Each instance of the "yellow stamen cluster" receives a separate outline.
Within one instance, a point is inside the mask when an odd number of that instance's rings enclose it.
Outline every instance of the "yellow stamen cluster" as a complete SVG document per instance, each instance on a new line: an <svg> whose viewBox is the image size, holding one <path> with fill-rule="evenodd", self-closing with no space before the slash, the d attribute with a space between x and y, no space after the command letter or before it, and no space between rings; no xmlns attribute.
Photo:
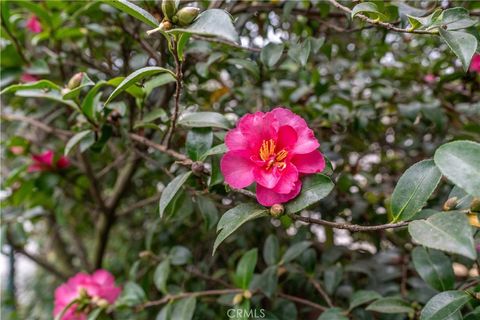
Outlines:
<svg viewBox="0 0 480 320"><path fill-rule="evenodd" d="M267 166L267 170L274 166L279 167L282 171L286 166L286 161L282 161L287 157L288 153L287 151L283 149L277 153L275 153L276 145L273 139L264 140L261 147L259 152L260 158L264 161L268 161Z"/></svg>

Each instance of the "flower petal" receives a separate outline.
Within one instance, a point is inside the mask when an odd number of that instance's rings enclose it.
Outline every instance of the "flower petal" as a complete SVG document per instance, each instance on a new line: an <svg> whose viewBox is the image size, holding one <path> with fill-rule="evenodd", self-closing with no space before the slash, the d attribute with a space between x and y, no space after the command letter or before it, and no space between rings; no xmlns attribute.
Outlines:
<svg viewBox="0 0 480 320"><path fill-rule="evenodd" d="M56 165L58 169L62 169L67 168L70 164L70 162L68 158L64 156L61 156L57 162Z"/></svg>
<svg viewBox="0 0 480 320"><path fill-rule="evenodd" d="M290 151L295 145L297 143L298 137L296 130L292 127L288 125L284 125L286 126L281 126L278 131L278 134L276 144L276 152L280 151L284 149L288 151Z"/></svg>
<svg viewBox="0 0 480 320"><path fill-rule="evenodd" d="M48 150L40 154L34 155L32 155L32 159L36 162L49 166L52 166L54 154L52 150Z"/></svg>
<svg viewBox="0 0 480 320"><path fill-rule="evenodd" d="M278 122L273 114L267 113L258 112L254 114L248 114L241 118L239 122L238 126L249 145L249 150L254 153L258 153L263 141L271 139L277 140L276 139L278 128Z"/></svg>
<svg viewBox="0 0 480 320"><path fill-rule="evenodd" d="M291 164L287 164L286 168L280 173L282 174L280 179L276 185L272 190L277 193L286 194L290 193L295 187L299 177L297 168L293 165Z"/></svg>
<svg viewBox="0 0 480 320"><path fill-rule="evenodd" d="M222 174L223 173L225 181L227 184L234 188L243 188L253 183L254 179L253 171L254 167L254 163L249 159L250 155L249 151L240 151L230 151L226 153L222 158L220 164Z"/></svg>
<svg viewBox="0 0 480 320"><path fill-rule="evenodd" d="M296 184L291 192L287 194L283 194L277 193L270 189L264 187L260 185L257 185L256 194L257 200L261 205L266 206L271 206L275 204L285 203L294 198L298 195L301 189L301 184L302 186L301 180L297 180Z"/></svg>
<svg viewBox="0 0 480 320"><path fill-rule="evenodd" d="M225 139L225 143L229 151L236 150L247 150L251 147L250 146L248 139L243 135L240 129L236 128L232 130L231 130L226 134Z"/></svg>
<svg viewBox="0 0 480 320"><path fill-rule="evenodd" d="M325 167L325 161L324 157L320 151L316 150L306 154L297 154L291 159L291 163L295 166L300 173L315 173L322 172Z"/></svg>
<svg viewBox="0 0 480 320"><path fill-rule="evenodd" d="M282 172L276 167L274 167L268 170L264 167L260 167L256 166L253 172L255 181L259 184L265 187L270 189L276 186L282 175Z"/></svg>

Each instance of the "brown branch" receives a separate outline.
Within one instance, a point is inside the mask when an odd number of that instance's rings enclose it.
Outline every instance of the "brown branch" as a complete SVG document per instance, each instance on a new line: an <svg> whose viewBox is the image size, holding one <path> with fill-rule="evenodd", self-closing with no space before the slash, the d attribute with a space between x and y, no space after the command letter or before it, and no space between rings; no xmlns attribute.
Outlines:
<svg viewBox="0 0 480 320"><path fill-rule="evenodd" d="M73 136L74 134L75 133L69 131L55 128L47 125L33 118L18 114L8 114L2 113L1 118L8 121L18 121L27 123L42 130L43 131L60 136L63 138L67 138Z"/></svg>
<svg viewBox="0 0 480 320"><path fill-rule="evenodd" d="M175 300L182 299L190 297L199 297L217 295L229 294L236 293L240 293L244 291L241 289L221 289L219 290L210 290L194 292L187 292L174 295L167 295L163 297L163 298L159 300L149 301L140 305L138 308L140 310L150 307L164 304Z"/></svg>
<svg viewBox="0 0 480 320"><path fill-rule="evenodd" d="M407 221L396 223L385 224L379 225L365 226L353 224L343 223L339 223L325 220L321 219L317 219L309 217L305 217L293 214L287 215L294 220L296 220L312 224L327 226L338 229L345 229L353 232L374 231L404 227L410 223Z"/></svg>
<svg viewBox="0 0 480 320"><path fill-rule="evenodd" d="M330 298L321 285L315 278L311 277L309 277L309 280L313 285L325 301L329 307L334 307L334 306Z"/></svg>
<svg viewBox="0 0 480 320"><path fill-rule="evenodd" d="M281 293L278 293L278 296L294 302L296 302L314 308L323 312L323 311L327 310L327 308L323 306L305 299L299 297L293 296L283 293L279 292Z"/></svg>
<svg viewBox="0 0 480 320"><path fill-rule="evenodd" d="M118 218L119 217L125 216L134 211L156 202L160 200L161 194L157 194L155 195L150 197L139 201L126 208L117 214Z"/></svg>
<svg viewBox="0 0 480 320"><path fill-rule="evenodd" d="M187 165L193 163L193 161L186 156L173 150L167 148L166 146L158 144L140 135L134 133L130 133L129 135L131 139L135 141L146 145L161 152L165 153Z"/></svg>
<svg viewBox="0 0 480 320"><path fill-rule="evenodd" d="M392 31L403 33L426 34L430 34L435 35L439 33L437 31L421 30L417 30L405 29L397 27L390 23L380 21L368 18L366 15L358 14L354 16L370 24L382 27ZM341 4L335 0L328 0L333 6L341 10L350 15L351 15L352 11L351 9Z"/></svg>

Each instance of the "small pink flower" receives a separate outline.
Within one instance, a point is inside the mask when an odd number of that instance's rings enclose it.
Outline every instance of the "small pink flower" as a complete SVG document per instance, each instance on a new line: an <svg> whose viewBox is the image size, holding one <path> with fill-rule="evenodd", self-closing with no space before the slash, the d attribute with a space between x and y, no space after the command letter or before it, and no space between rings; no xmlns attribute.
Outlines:
<svg viewBox="0 0 480 320"><path fill-rule="evenodd" d="M428 74L423 77L424 82L425 82L429 84L433 84L437 81L437 77L433 74Z"/></svg>
<svg viewBox="0 0 480 320"><path fill-rule="evenodd" d="M40 22L36 16L34 15L33 15L27 20L26 25L27 29L34 33L39 33L42 31L42 27Z"/></svg>
<svg viewBox="0 0 480 320"><path fill-rule="evenodd" d="M20 78L20 82L24 83L28 83L35 82L39 80L39 78L34 75L29 74L27 73L23 73Z"/></svg>
<svg viewBox="0 0 480 320"><path fill-rule="evenodd" d="M25 148L22 146L12 146L8 149L15 155L21 155L25 152Z"/></svg>
<svg viewBox="0 0 480 320"><path fill-rule="evenodd" d="M36 172L49 171L53 171L57 169L64 169L70 165L70 161L65 156L61 156L54 164L54 153L52 150L48 150L40 154L32 155L32 160L33 160L32 164L28 168L28 172Z"/></svg>
<svg viewBox="0 0 480 320"><path fill-rule="evenodd" d="M225 138L225 142L228 150L221 160L221 169L227 184L234 188L244 188L255 182L257 183L256 194L258 202L265 206L287 202L297 196L301 188L300 175L317 173L322 171L325 166L324 157L318 149L319 144L312 131L307 125L303 118L282 107L278 107L269 112L260 112L246 115L240 119L236 128L228 132Z"/></svg>
<svg viewBox="0 0 480 320"><path fill-rule="evenodd" d="M472 72L480 73L480 54L476 53L472 58L471 63L469 69Z"/></svg>
<svg viewBox="0 0 480 320"><path fill-rule="evenodd" d="M107 271L101 269L96 271L91 275L84 273L78 273L72 277L65 283L61 285L55 290L54 309L53 313L54 317L62 312L70 303L76 299L82 299L82 303L85 298L88 303L103 305L106 303L113 304L121 293L121 288L116 286L114 276ZM73 304L64 314L61 320L83 320L87 319L87 313L77 310L77 304Z"/></svg>

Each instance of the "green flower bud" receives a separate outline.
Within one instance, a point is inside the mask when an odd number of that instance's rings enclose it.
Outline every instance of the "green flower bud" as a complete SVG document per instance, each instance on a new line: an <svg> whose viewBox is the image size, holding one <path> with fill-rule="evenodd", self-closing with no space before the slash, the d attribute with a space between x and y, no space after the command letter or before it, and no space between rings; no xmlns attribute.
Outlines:
<svg viewBox="0 0 480 320"><path fill-rule="evenodd" d="M73 76L72 76L67 85L67 88L71 90L75 89L76 88L81 84L83 77L84 73L82 72L78 72L80 73L77 73Z"/></svg>
<svg viewBox="0 0 480 320"><path fill-rule="evenodd" d="M173 17L177 11L178 7L178 1L174 0L162 0L161 7L163 13L166 19L170 20Z"/></svg>
<svg viewBox="0 0 480 320"><path fill-rule="evenodd" d="M454 197L450 198L444 203L443 208L444 211L449 211L455 209L458 204L458 199L457 197Z"/></svg>
<svg viewBox="0 0 480 320"><path fill-rule="evenodd" d="M277 218L278 218L283 214L285 210L283 205L279 204L274 204L270 209L270 213L272 217Z"/></svg>
<svg viewBox="0 0 480 320"><path fill-rule="evenodd" d="M195 7L186 7L181 9L177 12L176 16L178 19L178 25L185 27L191 24L199 14L200 13L200 9Z"/></svg>

